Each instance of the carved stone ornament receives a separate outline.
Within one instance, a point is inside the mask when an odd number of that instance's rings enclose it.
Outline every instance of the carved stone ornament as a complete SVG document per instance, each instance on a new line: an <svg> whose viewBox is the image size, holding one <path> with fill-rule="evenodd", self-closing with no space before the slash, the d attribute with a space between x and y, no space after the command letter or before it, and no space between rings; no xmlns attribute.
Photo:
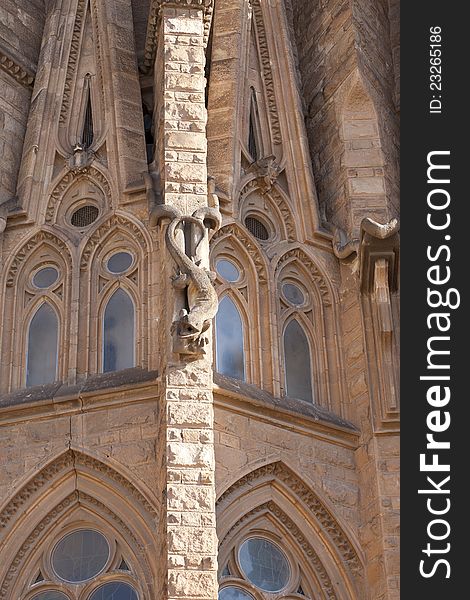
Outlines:
<svg viewBox="0 0 470 600"><path fill-rule="evenodd" d="M34 83L35 76L34 74L18 64L11 58L2 52L0 50L0 68L11 76L22 85L27 88L32 88Z"/></svg>
<svg viewBox="0 0 470 600"><path fill-rule="evenodd" d="M281 171L281 168L275 160L275 156L271 155L260 159L250 165L248 171L255 174L258 187L262 194L269 192L276 181Z"/></svg>
<svg viewBox="0 0 470 600"><path fill-rule="evenodd" d="M215 275L201 265L202 260L201 247L208 248L209 235L220 227L221 217L218 206L208 206L197 209L192 215L183 215L176 207L165 204L151 204L156 197L151 185L151 178L146 177L147 193L150 205L150 225L155 226L165 219L170 221L166 230L165 239L168 250L177 265L177 271L173 279L173 287L180 292L183 305L188 308L180 310L178 319L173 322L171 329L173 340L173 350L183 360L194 360L206 354L206 349L210 341L208 331L218 307L218 298L213 283ZM217 203L216 196L213 192L208 200L213 204Z"/></svg>
<svg viewBox="0 0 470 600"><path fill-rule="evenodd" d="M87 150L83 148L79 143L74 147L72 155L67 159L67 165L73 173L78 173L87 172L88 168L91 164L94 158L94 153Z"/></svg>

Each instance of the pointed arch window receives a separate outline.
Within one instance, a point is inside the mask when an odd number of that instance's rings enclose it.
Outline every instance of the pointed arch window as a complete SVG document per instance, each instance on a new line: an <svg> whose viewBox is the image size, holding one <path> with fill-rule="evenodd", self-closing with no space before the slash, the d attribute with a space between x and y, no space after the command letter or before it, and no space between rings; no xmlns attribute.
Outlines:
<svg viewBox="0 0 470 600"><path fill-rule="evenodd" d="M251 87L249 120L248 143L248 149L252 159L255 163L260 157L260 147L258 134L259 128L259 119L256 96L256 93L253 87Z"/></svg>
<svg viewBox="0 0 470 600"><path fill-rule="evenodd" d="M28 331L27 342L27 353L26 386L42 385L54 382L57 378L58 345L59 320L56 312L48 302L44 302L38 309L31 320Z"/></svg>
<svg viewBox="0 0 470 600"><path fill-rule="evenodd" d="M216 318L216 368L219 373L241 380L245 381L244 352L244 334L243 323L239 311L233 301L227 295L220 301L218 312Z"/></svg>
<svg viewBox="0 0 470 600"><path fill-rule="evenodd" d="M284 355L286 386L286 390L287 396L310 402L313 402L313 396L311 366L311 359L310 346L307 337L303 328L296 319L292 319L287 325L284 332Z"/></svg>
<svg viewBox="0 0 470 600"><path fill-rule="evenodd" d="M93 142L94 138L94 132L93 119L91 97L91 90L90 83L91 77L88 73L85 78L85 95L86 101L84 119L82 132L81 139L81 144L84 149L90 148Z"/></svg>
<svg viewBox="0 0 470 600"><path fill-rule="evenodd" d="M113 293L106 306L103 322L103 372L117 371L135 366L135 313L134 304L131 298L127 292L120 287Z"/></svg>

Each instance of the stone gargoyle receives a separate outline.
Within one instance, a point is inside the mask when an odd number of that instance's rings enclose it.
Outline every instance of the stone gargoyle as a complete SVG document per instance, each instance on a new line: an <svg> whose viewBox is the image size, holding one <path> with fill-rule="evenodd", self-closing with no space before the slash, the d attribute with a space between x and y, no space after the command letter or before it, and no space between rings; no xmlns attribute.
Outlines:
<svg viewBox="0 0 470 600"><path fill-rule="evenodd" d="M178 319L173 322L171 330L174 339L173 351L186 360L195 359L205 354L209 343L208 330L218 308L218 298L213 283L214 275L201 264L204 251L208 252L208 237L220 227L221 217L218 205L202 207L194 211L192 215L183 215L176 207L158 202L158 197L157 202L150 206L150 225L155 226L164 220L170 220L165 235L166 245L178 268L177 273L173 280L173 286L183 294L186 307L180 310ZM209 193L209 201L214 205L214 195ZM151 181L146 177L146 182L150 187Z"/></svg>

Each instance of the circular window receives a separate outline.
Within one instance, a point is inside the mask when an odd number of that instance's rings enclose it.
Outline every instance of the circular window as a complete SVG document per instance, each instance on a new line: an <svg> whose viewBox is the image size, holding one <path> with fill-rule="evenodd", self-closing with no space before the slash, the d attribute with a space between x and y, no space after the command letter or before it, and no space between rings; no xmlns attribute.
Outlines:
<svg viewBox="0 0 470 600"><path fill-rule="evenodd" d="M217 273L224 279L229 282L233 282L237 281L240 277L240 272L238 268L235 264L230 261L226 259L221 259L217 261L216 266Z"/></svg>
<svg viewBox="0 0 470 600"><path fill-rule="evenodd" d="M75 531L65 536L56 546L52 555L52 565L55 572L60 579L74 583L83 582L95 576L103 570L109 558L109 546L105 537L97 531L84 529Z"/></svg>
<svg viewBox="0 0 470 600"><path fill-rule="evenodd" d="M241 568L243 572L249 581L262 590L269 592L277 592L283 589L287 585L290 575L289 565L286 557L282 551L273 543L263 538L250 538L241 545L239 552L239 560Z"/></svg>
<svg viewBox="0 0 470 600"><path fill-rule="evenodd" d="M41 592L33 597L32 600L69 600L68 596L67 596L61 592L54 590L47 590L49 591L45 591Z"/></svg>
<svg viewBox="0 0 470 600"><path fill-rule="evenodd" d="M99 214L99 210L96 206L92 205L86 205L79 208L72 213L70 222L74 227L81 228L87 227L93 223L97 219Z"/></svg>
<svg viewBox="0 0 470 600"><path fill-rule="evenodd" d="M127 271L132 264L133 258L131 254L127 252L118 252L110 257L107 263L107 267L110 272L114 274L119 274Z"/></svg>
<svg viewBox="0 0 470 600"><path fill-rule="evenodd" d="M303 293L301 289L297 285L290 283L286 283L282 285L282 290L285 297L292 305L297 306L302 306L305 302L305 298Z"/></svg>
<svg viewBox="0 0 470 600"><path fill-rule="evenodd" d="M226 586L220 590L218 596L218 600L254 600L253 596L241 588L234 586Z"/></svg>
<svg viewBox="0 0 470 600"><path fill-rule="evenodd" d="M245 224L247 228L252 234L253 236L262 241L265 241L269 239L269 234L268 230L264 224L258 219L252 216L248 216L245 220Z"/></svg>
<svg viewBox="0 0 470 600"><path fill-rule="evenodd" d="M57 269L53 267L45 267L36 272L33 278L33 285L40 289L44 289L48 288L54 284L57 280L59 276Z"/></svg>
<svg viewBox="0 0 470 600"><path fill-rule="evenodd" d="M110 582L103 585L93 592L89 599L90 600L138 600L137 594L133 587L124 582Z"/></svg>

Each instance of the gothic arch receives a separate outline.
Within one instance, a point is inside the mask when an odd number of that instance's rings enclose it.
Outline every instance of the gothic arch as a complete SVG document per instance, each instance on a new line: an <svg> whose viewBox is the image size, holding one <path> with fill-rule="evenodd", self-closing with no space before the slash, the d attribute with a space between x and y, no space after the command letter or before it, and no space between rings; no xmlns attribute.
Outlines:
<svg viewBox="0 0 470 600"><path fill-rule="evenodd" d="M257 521L264 516L274 521L285 536L289 537L304 555L321 586L323 598L334 600L344 600L359 599L363 597L364 567L358 544L352 532L337 520L331 507L301 478L281 461L262 466L250 472L232 484L217 500L218 524L218 534L220 542L220 559L222 565L234 540L250 527L254 531L258 530Z"/></svg>
<svg viewBox="0 0 470 600"><path fill-rule="evenodd" d="M150 251L151 241L145 231L137 221L130 216L117 213L100 225L86 242L82 250L80 263L81 269L80 285L81 297L87 300L80 306L80 318L87 333L80 342L82 350L79 354L83 357L79 366L79 371L89 373L97 372L102 368L101 345L102 340L101 327L104 307L112 294L120 286L131 296L135 309L135 333L136 341L135 366L147 367L148 347L151 338L149 327L148 311L153 309L147 302L147 291L152 281L152 269L148 266L152 256ZM106 268L106 262L111 255L120 251L124 251L133 255L133 263L127 272L113 276Z"/></svg>
<svg viewBox="0 0 470 600"><path fill-rule="evenodd" d="M1 310L0 341L0 349L3 358L0 370L1 391L6 392L24 385L26 377L26 339L29 321L33 310L45 300L53 306L59 320L59 361L57 375L63 380L67 377L69 351L68 340L70 325L71 282L74 264L68 244L58 236L48 230L40 230L21 243L12 253L10 261L5 270L5 285ZM33 284L33 274L44 267L54 267L58 274L57 280L48 288L40 289Z"/></svg>
<svg viewBox="0 0 470 600"><path fill-rule="evenodd" d="M271 297L269 293L268 275L265 259L253 237L243 228L234 222L221 228L213 237L211 241L211 262L215 270L217 259L224 258L234 261L242 274L238 282L226 282L218 275L216 281L216 287L220 298L227 293L235 296L237 304L242 304L242 312L245 324L246 351L246 381L263 387L273 380L272 373L273 355L272 357L273 337L272 324L268 318L271 311Z"/></svg>
<svg viewBox="0 0 470 600"><path fill-rule="evenodd" d="M147 232L137 219L128 213L117 212L100 224L89 238L85 242L81 252L81 258L80 265L81 269L87 268L95 255L107 242L112 235L118 230L130 239L138 243L143 252L151 253L152 247L152 241Z"/></svg>
<svg viewBox="0 0 470 600"><path fill-rule="evenodd" d="M10 265L5 270L6 274L6 283L7 287L12 287L16 285L16 278L21 267L29 257L37 248L41 244L49 246L54 251L59 251L65 260L69 269L72 270L72 256L67 243L55 233L47 230L41 230L31 235L29 240L23 241L12 251L11 256Z"/></svg>
<svg viewBox="0 0 470 600"><path fill-rule="evenodd" d="M0 568L0 598L10 598L13 589L17 593L15 586L21 572L32 566L47 539L68 519L76 519L80 522L94 520L119 536L120 543L126 545L135 558L134 564L139 573L139 578L150 591L155 578L155 565L152 558L152 549L156 547L155 533L159 509L156 499L150 496L148 492L138 489L126 475L98 459L75 450L67 450L48 463L28 478L0 510L0 530L3 540L3 555L13 557L11 561L5 561ZM79 516L71 515L78 510Z"/></svg>
<svg viewBox="0 0 470 600"><path fill-rule="evenodd" d="M346 418L347 406L344 401L344 380L339 343L340 336L336 292L330 278L325 276L322 268L318 266L318 262L300 247L292 247L276 259L274 266L274 278L278 332L278 338L281 342L280 352L283 348L283 335L285 326L289 319L295 317L299 318L310 340L310 346L315 355L311 357L314 368L312 375L315 403ZM292 283L302 290L305 298L304 305L294 306L289 303L283 293L283 283ZM285 394L285 375L284 352L280 363L281 394Z"/></svg>
<svg viewBox="0 0 470 600"><path fill-rule="evenodd" d="M256 210L256 200L268 206L259 207L260 212L265 215L270 213L270 216L279 239L284 239L290 242L295 242L299 240L296 221L287 196L277 184L273 181L266 184L262 181L263 177L254 175L247 181L242 181L239 206L239 217L243 223L246 214L249 210L250 197L253 197L253 205Z"/></svg>
<svg viewBox="0 0 470 600"><path fill-rule="evenodd" d="M220 228L213 236L211 240L211 252L215 252L216 244L225 237L230 237L237 240L244 250L249 256L256 271L259 283L266 283L268 279L266 262L262 252L257 243L251 235L236 222L231 222Z"/></svg>
<svg viewBox="0 0 470 600"><path fill-rule="evenodd" d="M95 186L101 192L103 205L103 212L109 211L112 206L112 197L113 195L111 185L107 178L102 171L95 167L89 167L84 171L77 172L70 170L66 171L55 185L50 193L45 216L45 222L49 224L57 222L58 214L63 200L70 192L72 187L83 181L89 182L91 186Z"/></svg>

